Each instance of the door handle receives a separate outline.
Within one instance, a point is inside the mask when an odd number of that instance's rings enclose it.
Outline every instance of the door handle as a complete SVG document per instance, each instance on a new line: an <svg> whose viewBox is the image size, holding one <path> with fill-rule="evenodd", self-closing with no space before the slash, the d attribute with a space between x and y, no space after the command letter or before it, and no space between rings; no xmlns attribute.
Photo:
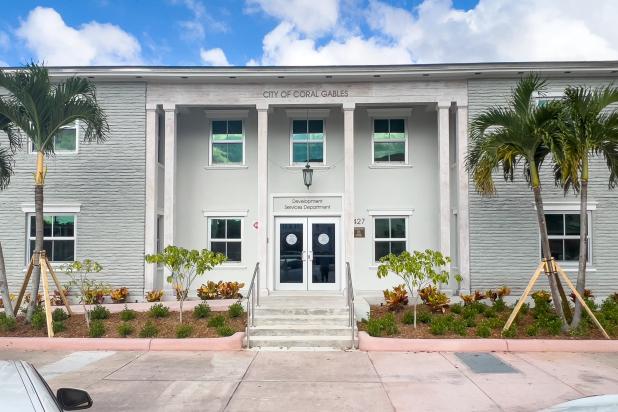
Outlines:
<svg viewBox="0 0 618 412"><path fill-rule="evenodd" d="M308 251L308 260L313 261L313 251Z"/></svg>
<svg viewBox="0 0 618 412"><path fill-rule="evenodd" d="M307 253L304 249L302 252L302 260L304 263L307 259Z"/></svg>

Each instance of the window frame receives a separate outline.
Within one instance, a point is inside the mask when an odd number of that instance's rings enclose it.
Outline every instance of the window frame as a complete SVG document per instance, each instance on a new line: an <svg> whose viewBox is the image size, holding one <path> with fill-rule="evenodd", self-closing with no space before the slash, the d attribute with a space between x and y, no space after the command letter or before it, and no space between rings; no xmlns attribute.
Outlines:
<svg viewBox="0 0 618 412"><path fill-rule="evenodd" d="M240 118L229 118L225 117L221 118L218 117L208 118L209 122L209 166L219 167L223 168L228 167L232 168L246 165L246 123L244 119ZM213 144L215 143L213 139L213 122L218 121L223 121L227 123L231 121L240 121L242 129L242 140L239 142L223 142L226 144L242 144L242 162L226 163L217 163L213 162Z"/></svg>
<svg viewBox="0 0 618 412"><path fill-rule="evenodd" d="M372 228L371 226L372 234L372 250L371 261L376 265L380 264L379 260L375 260L376 254L376 242L379 241L386 242L384 241L393 242L405 242L404 250L409 251L409 214L387 214L383 215L379 214L371 215L372 219ZM405 238L377 238L375 226L378 219L389 219L389 233L390 231L390 219L404 219L405 234Z"/></svg>
<svg viewBox="0 0 618 412"><path fill-rule="evenodd" d="M77 259L77 240L78 236L77 234L78 218L77 213L71 212L51 212L45 213L44 211L44 216L73 216L73 237L65 236L53 236L53 225L52 228L52 236L44 236L44 240L73 240L74 245L73 256L75 262ZM30 241L36 239L36 236L30 236L32 217L37 214L28 212L26 215L26 246L25 263L27 266L30 262L31 256ZM70 263L71 261L54 261L50 255L49 258L49 263L60 265Z"/></svg>
<svg viewBox="0 0 618 412"><path fill-rule="evenodd" d="M541 94L542 93L536 92L535 92L533 96L534 102L537 107L539 107L541 102L544 101L557 101L561 100L565 97L563 92L549 92Z"/></svg>
<svg viewBox="0 0 618 412"><path fill-rule="evenodd" d="M385 115L374 115L370 116L370 125L371 157L371 166L382 166L384 167L391 166L395 167L400 166L407 166L410 164L409 157L409 116ZM389 124L389 133L390 131L390 121L401 119L404 121L404 161L375 161L375 145L376 141L374 137L375 133L375 120L388 120ZM380 142L387 142L385 143L394 142L400 142L400 140L389 140Z"/></svg>
<svg viewBox="0 0 618 412"><path fill-rule="evenodd" d="M225 265L240 265L244 262L245 254L243 253L244 233L244 216L224 215L226 216L218 215L210 215L206 217L207 227L207 244L208 250L212 250L212 242L213 240L211 230L211 221L216 219L219 220L240 220L240 239L219 238L215 238L214 241L219 242L236 242L240 243L240 249L241 257L239 261L232 261L228 260L222 264Z"/></svg>
<svg viewBox="0 0 618 412"><path fill-rule="evenodd" d="M592 267L593 259L592 213L590 209L587 212L587 241L588 252L586 266L588 268ZM545 220L547 220L547 215L575 215L579 216L579 210L565 210L548 208L544 210ZM548 235L550 242L553 238L555 240L580 239L580 235ZM575 267L579 264L578 260L561 260L555 259L561 266L570 267ZM543 260L542 244L542 240L539 233L539 258ZM563 218L563 234L565 231L566 219ZM563 246L563 255L564 253L564 244Z"/></svg>
<svg viewBox="0 0 618 412"><path fill-rule="evenodd" d="M308 163L315 166L327 166L327 143L326 122L324 118L308 117L309 118L293 117L290 119L289 130L289 165L293 167L300 167L304 166ZM322 134L323 158L322 162L294 162L293 155L293 149L294 143L304 143L308 144L313 141L308 140L304 141L294 141L293 125L295 121L303 121L307 122L307 128L309 121L322 121ZM308 135L308 128L307 133Z"/></svg>
<svg viewBox="0 0 618 412"><path fill-rule="evenodd" d="M54 135L54 155L73 155L79 153L80 130L80 124L79 120L75 120L72 126L66 125L59 128L62 129L75 129L75 150L64 150L56 151L56 135ZM29 141L28 148L28 152L31 154L35 154L37 153L34 149L32 141Z"/></svg>

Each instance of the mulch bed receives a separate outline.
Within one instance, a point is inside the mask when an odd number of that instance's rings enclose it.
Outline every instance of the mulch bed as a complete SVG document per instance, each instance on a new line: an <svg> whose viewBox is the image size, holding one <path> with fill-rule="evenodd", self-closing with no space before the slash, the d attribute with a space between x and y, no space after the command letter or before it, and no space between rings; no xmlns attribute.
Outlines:
<svg viewBox="0 0 618 412"><path fill-rule="evenodd" d="M190 338L208 338L219 337L216 328L207 326L208 320L211 316L221 315L225 317L227 325L237 332L245 331L246 315L236 318L230 318L227 312L213 312L208 318L196 319L191 311L183 311L183 323L194 327ZM169 316L164 318L153 318L146 312L136 312L136 318L126 322L134 327L134 332L127 338L137 338L141 329L148 320L157 326L159 332L156 338L176 338L176 329L179 324L179 312L170 312ZM54 334L58 337L73 338L89 337L88 331L83 314L75 314L64 321L67 330ZM0 331L0 336L15 337L47 337L46 327L35 329L30 325L25 323L23 316L17 318L17 328L12 331ZM121 338L117 331L119 325L124 322L120 319L120 313L111 313L108 319L103 320L106 331L104 338Z"/></svg>
<svg viewBox="0 0 618 412"><path fill-rule="evenodd" d="M392 312L395 317L398 329L398 333L393 335L383 336L389 338L428 339L434 339L441 338L452 339L473 338L484 339L476 335L477 327L472 327L467 328L467 335L463 336L449 331L442 335L435 335L431 333L430 327L430 323L422 323L417 320L417 328L415 329L413 325L404 324L402 320L404 315L407 310L412 311L414 307L410 306L407 309L395 312ZM526 333L527 328L534 323L534 319L530 313L524 315L520 314L514 323L517 327L517 335L508 338L535 339L605 339L602 334L594 325L590 327L588 335L583 336L575 336L565 333L561 333L558 335L550 335L541 330L534 336L528 336ZM513 308L508 307L504 311L496 313L496 317L500 319L500 327L492 329L491 335L487 338L504 338L501 334L502 328L505 324ZM381 317L390 312L385 305L372 305L370 311L370 318ZM424 305L420 304L417 307L417 315L422 311L429 311L429 308ZM358 322L358 326L359 330L367 331L366 323L362 322ZM451 314L456 318L461 316L450 312L447 308L445 315L437 314L433 314L433 316L443 316ZM481 314L476 316L477 326L486 318ZM618 338L612 335L608 332L613 339Z"/></svg>

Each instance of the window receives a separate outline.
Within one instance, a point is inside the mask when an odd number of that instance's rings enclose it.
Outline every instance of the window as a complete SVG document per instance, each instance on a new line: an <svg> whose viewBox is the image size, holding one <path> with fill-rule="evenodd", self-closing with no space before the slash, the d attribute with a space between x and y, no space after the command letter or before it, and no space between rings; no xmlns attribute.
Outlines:
<svg viewBox="0 0 618 412"><path fill-rule="evenodd" d="M551 102L556 101L563 99L563 94L559 93L551 93L547 94L537 94L535 97L537 107L541 107Z"/></svg>
<svg viewBox="0 0 618 412"><path fill-rule="evenodd" d="M53 140L54 152L59 153L67 152L65 153L77 152L78 128L78 124L76 120L73 124L61 127L58 133L54 136ZM33 154L36 150L33 143L31 143L30 149Z"/></svg>
<svg viewBox="0 0 618 412"><path fill-rule="evenodd" d="M291 160L291 164L324 163L325 155L325 149L324 120L293 120L292 125L292 137Z"/></svg>
<svg viewBox="0 0 618 412"><path fill-rule="evenodd" d="M242 225L242 219L238 218L209 218L209 242L211 251L222 253L227 256L229 262L241 262Z"/></svg>
<svg viewBox="0 0 618 412"><path fill-rule="evenodd" d="M160 253L163 251L164 247L164 216L159 214L158 216L157 214L156 229L156 253Z"/></svg>
<svg viewBox="0 0 618 412"><path fill-rule="evenodd" d="M159 164L164 165L165 161L165 117L163 113L157 112L156 116L157 116L158 127L157 128L157 160Z"/></svg>
<svg viewBox="0 0 618 412"><path fill-rule="evenodd" d="M405 119L374 119L373 123L373 161L376 163L384 162L385 163L405 163L407 159L407 139L405 129Z"/></svg>
<svg viewBox="0 0 618 412"><path fill-rule="evenodd" d="M244 160L244 141L243 124L242 120L213 120L211 124L211 164L223 165L230 164L243 164Z"/></svg>
<svg viewBox="0 0 618 412"><path fill-rule="evenodd" d="M572 263L577 263L579 259L580 235L580 217L578 212L553 212L545 214L547 228L549 237L550 249L553 257L558 261ZM589 223L588 232L588 246L587 261L589 262L591 254L590 233L590 213L587 218Z"/></svg>
<svg viewBox="0 0 618 412"><path fill-rule="evenodd" d="M407 218L403 217L376 217L374 220L374 256L376 263L382 257L390 253L399 254L407 249Z"/></svg>
<svg viewBox="0 0 618 412"><path fill-rule="evenodd" d="M71 262L75 260L75 242L76 238L75 221L75 215L58 214L58 215L46 215L44 217L44 223L43 227L44 235L44 248L49 260L53 262ZM31 214L28 217L28 251L27 255L29 261L35 249L36 226L35 219L35 215Z"/></svg>

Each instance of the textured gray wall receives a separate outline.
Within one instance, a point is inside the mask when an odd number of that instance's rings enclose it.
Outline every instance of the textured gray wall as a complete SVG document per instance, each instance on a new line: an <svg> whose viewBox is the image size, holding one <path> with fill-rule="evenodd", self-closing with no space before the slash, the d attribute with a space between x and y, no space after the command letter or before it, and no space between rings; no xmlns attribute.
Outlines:
<svg viewBox="0 0 618 412"><path fill-rule="evenodd" d="M475 191L474 185L470 183L470 236L471 282L473 289L484 289L506 284L519 293L524 288L539 262L539 236L532 194L520 172L513 182L505 182L500 174L495 175L497 194L494 198L481 198ZM618 192L607 190L608 174L603 159L594 159L591 165L591 177L589 195L589 202L597 202L597 209L592 212L592 235L593 255L592 268L587 277L587 285L597 296L615 292L618 288L618 275L616 271L616 259L618 255ZM470 119L489 106L505 104L511 89L517 82L513 80L475 80L469 82L469 115ZM542 184L544 200L554 202L578 202L579 198L571 193L564 197L562 190L554 186L550 163L546 162L542 171ZM560 93L568 85L581 85L596 86L609 84L607 79L583 79L553 80L549 82L549 93ZM568 272L572 279L576 279L576 269ZM547 287L546 279L541 279L540 287Z"/></svg>
<svg viewBox="0 0 618 412"><path fill-rule="evenodd" d="M85 144L80 141L78 154L59 155L47 161L48 170L45 189L45 204L81 203L81 212L77 214L76 241L76 259L92 258L101 263L104 269L97 277L116 287L129 287L133 298L141 298L143 290L144 220L145 188L145 83L98 83L97 96L108 115L111 132L108 141L102 144ZM33 174L35 167L36 155L27 153L25 148L16 155L16 172L8 189L0 194L0 233L11 290L16 292L24 276L25 264L26 220L21 204L34 204Z"/></svg>

